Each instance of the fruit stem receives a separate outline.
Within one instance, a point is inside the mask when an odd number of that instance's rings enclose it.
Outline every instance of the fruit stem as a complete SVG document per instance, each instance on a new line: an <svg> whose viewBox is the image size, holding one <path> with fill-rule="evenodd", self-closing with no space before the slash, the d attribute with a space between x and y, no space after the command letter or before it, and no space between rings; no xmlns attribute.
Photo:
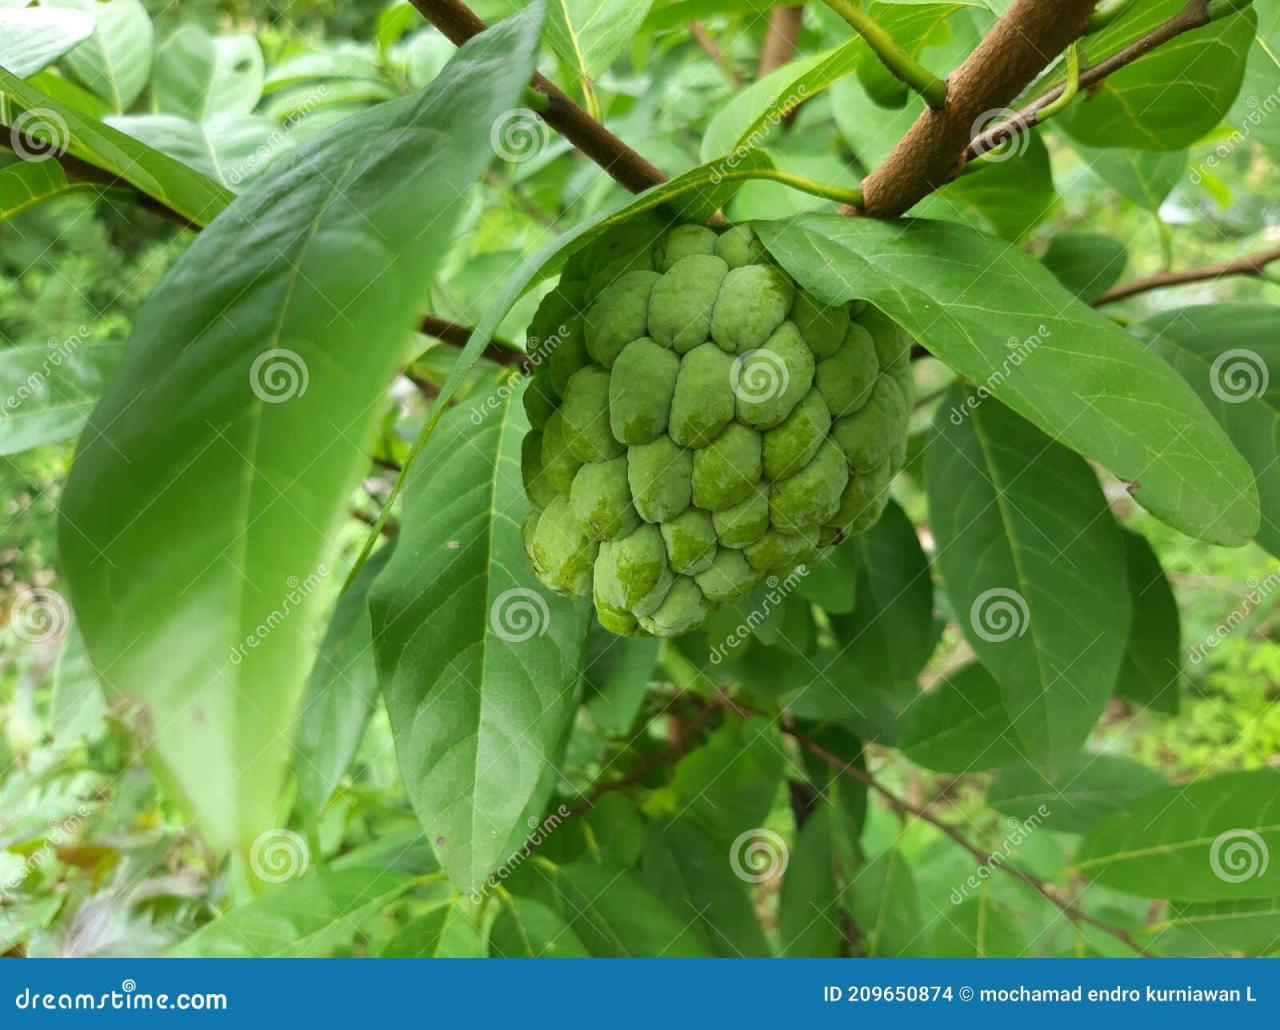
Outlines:
<svg viewBox="0 0 1280 1030"><path fill-rule="evenodd" d="M913 58L863 9L859 0L823 0L827 5L857 31L888 70L897 78L920 95L931 108L940 109L946 104L947 82L935 75Z"/></svg>

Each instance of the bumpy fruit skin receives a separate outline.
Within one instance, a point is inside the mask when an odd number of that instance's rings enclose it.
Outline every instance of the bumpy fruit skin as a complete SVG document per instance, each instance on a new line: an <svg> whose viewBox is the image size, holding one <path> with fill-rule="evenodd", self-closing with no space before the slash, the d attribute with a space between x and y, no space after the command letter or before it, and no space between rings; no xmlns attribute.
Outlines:
<svg viewBox="0 0 1280 1030"><path fill-rule="evenodd" d="M544 299L530 326L528 348L534 374L523 399L532 427L522 450L523 478L534 512L525 526L525 543L533 569L544 584L560 592L593 597L600 624L613 633L672 636L696 629L715 609L739 600L770 575L785 575L848 537L874 526L887 504L890 483L904 463L912 392L909 337L894 322L861 300L832 306L802 290L770 258L748 224L721 231L698 225L668 225L650 214L619 225L568 261L559 286Z"/></svg>

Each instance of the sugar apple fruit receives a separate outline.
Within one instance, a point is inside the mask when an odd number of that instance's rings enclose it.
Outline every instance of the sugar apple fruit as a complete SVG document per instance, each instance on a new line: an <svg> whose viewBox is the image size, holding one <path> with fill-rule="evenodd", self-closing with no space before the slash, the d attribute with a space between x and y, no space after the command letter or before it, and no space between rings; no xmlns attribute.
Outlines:
<svg viewBox="0 0 1280 1030"><path fill-rule="evenodd" d="M769 575L786 575L847 536L863 532L880 518L891 479L904 465L911 398L910 341L897 325L863 302L830 306L807 293L771 260L748 225L719 230L687 223L670 228L652 216L624 222L569 259L558 287L543 300L529 327L528 350L534 373L523 399L532 427L523 444L522 473L534 511L523 530L528 558L541 583L557 591L593 597L600 624L618 634L676 635L697 628L712 611L743 596Z"/></svg>

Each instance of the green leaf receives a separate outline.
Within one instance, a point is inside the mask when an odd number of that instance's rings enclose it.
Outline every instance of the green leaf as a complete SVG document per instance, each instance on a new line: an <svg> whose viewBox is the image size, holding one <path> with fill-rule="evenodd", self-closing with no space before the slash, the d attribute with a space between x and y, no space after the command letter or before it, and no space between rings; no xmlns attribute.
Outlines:
<svg viewBox="0 0 1280 1030"><path fill-rule="evenodd" d="M891 316L957 372L987 387L995 396L1071 448L1108 466L1118 477L1136 482L1130 489L1151 513L1188 534L1232 546L1251 540L1257 525L1256 493L1250 471L1192 393L1157 359L1113 322L1074 299L1038 261L1004 244L952 223L864 219L806 215L785 223L761 223L757 228L766 245L794 277L829 303L864 297Z"/></svg>
<svg viewBox="0 0 1280 1030"><path fill-rule="evenodd" d="M1182 655L1179 609L1170 585L1159 560L1144 537L1127 529L1124 533L1126 556L1126 569L1133 613L1129 637L1116 686L1116 693L1157 710L1173 714L1178 710Z"/></svg>
<svg viewBox="0 0 1280 1030"><path fill-rule="evenodd" d="M1280 770L1268 768L1217 775L1158 790L1132 802L1094 826L1083 839L1073 870L1099 884L1142 897L1159 897L1191 902L1223 901L1280 896L1280 862L1273 861L1280 846Z"/></svg>
<svg viewBox="0 0 1280 1030"><path fill-rule="evenodd" d="M407 488L402 528L395 555L374 586L370 600L379 678L386 698L403 777L417 811L446 871L461 889L472 889L519 848L549 797L564 736L572 723L590 605L542 590L525 559L520 525L530 510L519 471L521 442L529 426L519 399L506 390L505 399L476 426L465 410L456 409L433 439Z"/></svg>
<svg viewBox="0 0 1280 1030"><path fill-rule="evenodd" d="M94 33L95 17L87 11L65 10L41 7L12 10L0 10L0 65L20 78L26 78L37 73Z"/></svg>
<svg viewBox="0 0 1280 1030"><path fill-rule="evenodd" d="M934 771L960 774L994 768L1019 758L1022 753L998 683L982 665L973 663L954 672L933 690L924 694L904 713L899 745L904 755L917 764Z"/></svg>
<svg viewBox="0 0 1280 1030"><path fill-rule="evenodd" d="M1113 146L1165 151L1186 148L1214 127L1228 111L1240 90L1247 53L1254 39L1257 18L1250 9L1172 38L1087 90L1053 120L1072 138L1090 147ZM1183 0L1159 0L1136 6L1130 14L1088 41L1089 62L1096 63L1121 49L1120 40L1130 40L1170 18L1186 6Z"/></svg>
<svg viewBox="0 0 1280 1030"><path fill-rule="evenodd" d="M145 303L127 351L82 440L62 503L61 553L86 643L109 691L138 701L155 733L148 756L217 850L246 845L273 823L290 748L289 732L314 644L319 597L313 589L324 577L355 486L368 466L366 445L381 415L380 397L405 359L425 291L461 211L456 192L477 177L491 158L487 125L517 100L531 72L539 12L536 6L469 41L426 93L387 104L296 149L242 195L187 249Z"/></svg>
<svg viewBox="0 0 1280 1030"><path fill-rule="evenodd" d="M339 871L314 873L280 886L256 900L234 909L200 929L170 952L175 958L281 958L322 956L354 940L371 917L404 893L415 881L404 874L366 868Z"/></svg>
<svg viewBox="0 0 1280 1030"><path fill-rule="evenodd" d="M778 917L782 957L840 957L844 947L844 909L848 900L845 894L856 864L856 850L843 812L824 803L811 812L799 831L783 878Z"/></svg>
<svg viewBox="0 0 1280 1030"><path fill-rule="evenodd" d="M91 664L80 632L74 624L67 631L55 665L50 703L50 718L55 745L64 748L82 738L94 739L102 734L107 714L107 706L97 674Z"/></svg>
<svg viewBox="0 0 1280 1030"><path fill-rule="evenodd" d="M1280 309L1271 304L1214 304L1188 307L1166 312L1136 327L1135 332L1176 369L1199 397L1253 470L1261 500L1262 522L1256 541L1274 555L1280 556Z"/></svg>
<svg viewBox="0 0 1280 1030"><path fill-rule="evenodd" d="M264 170L270 162L289 149L294 143L281 132L277 124L268 118L239 115L217 116L201 123L168 114L112 116L106 123L152 148L166 154L224 187L237 190Z"/></svg>
<svg viewBox="0 0 1280 1030"><path fill-rule="evenodd" d="M988 884L984 884L976 896L956 906L935 922L928 952L931 958L1009 958L1026 957L1029 945L1013 910L993 897Z"/></svg>
<svg viewBox="0 0 1280 1030"><path fill-rule="evenodd" d="M654 672L661 642L659 638L619 637L605 631L592 620L584 671L587 693L586 707L595 723L608 733L620 735L629 730L642 704L647 686Z"/></svg>
<svg viewBox="0 0 1280 1030"><path fill-rule="evenodd" d="M0 92L25 111L40 114L22 125L24 131L45 142L53 153L65 151L109 172L198 225L206 225L233 199L231 192L178 161L145 145L35 88L0 68Z"/></svg>
<svg viewBox="0 0 1280 1030"><path fill-rule="evenodd" d="M735 874L730 853L719 846L701 829L688 819L680 818L668 823L651 823L648 829L641 861L641 880L645 887L668 906L677 917L696 931L707 950L720 957L768 957L771 952L747 892L748 883ZM753 883L758 871L748 870Z"/></svg>
<svg viewBox="0 0 1280 1030"><path fill-rule="evenodd" d="M809 674L807 683L787 699L787 710L800 718L846 722L867 738L890 743L896 738L897 720L917 697L916 678L934 649L937 638L933 609L933 589L928 562L912 524L900 507L891 500L878 524L853 540L859 557L855 607L850 614L832 617L831 624L838 646L834 652L819 652L800 671Z"/></svg>
<svg viewBox="0 0 1280 1030"><path fill-rule="evenodd" d="M698 823L718 845L724 845L763 825L782 780L784 756L776 726L763 716L747 720L728 722L714 732L706 743L685 755L677 765L668 788L675 800L675 812Z"/></svg>
<svg viewBox="0 0 1280 1030"><path fill-rule="evenodd" d="M908 957L926 953L923 940L924 924L919 906L919 899L910 865L898 847L890 847L878 855L859 872L850 891L852 916L861 934L864 953L868 957Z"/></svg>
<svg viewBox="0 0 1280 1030"><path fill-rule="evenodd" d="M1066 232L1054 235L1041 261L1066 289L1085 303L1091 303L1117 283L1123 275L1128 259L1128 253L1125 245L1112 237L1103 234L1082 232Z"/></svg>
<svg viewBox="0 0 1280 1030"><path fill-rule="evenodd" d="M150 17L139 0L56 0L55 7L93 13L96 23L92 36L68 54L63 63L82 84L111 105L118 114L126 111L141 94L150 78L153 50L153 29Z"/></svg>
<svg viewBox="0 0 1280 1030"><path fill-rule="evenodd" d="M1051 781L1031 765L1020 763L1004 768L988 789L987 800L998 811L1024 822L1035 820L1035 825L1062 832L1083 833L1102 818L1123 807L1128 803L1167 785L1167 780L1157 772L1130 759L1104 754L1081 754L1077 760L1067 765Z"/></svg>
<svg viewBox="0 0 1280 1030"><path fill-rule="evenodd" d="M499 912L489 931L489 956L500 958L589 958L590 954L576 933L557 912L537 900L507 896L501 897Z"/></svg>
<svg viewBox="0 0 1280 1030"><path fill-rule="evenodd" d="M1107 149L1091 149L1076 143L1075 147L1093 173L1134 203L1146 210L1156 213L1186 173L1189 157L1185 150L1171 151L1145 151L1119 148Z"/></svg>
<svg viewBox="0 0 1280 1030"><path fill-rule="evenodd" d="M648 12L650 0L552 0L548 5L546 39L549 46L568 67L572 68L581 80L592 81L605 71L629 45Z"/></svg>
<svg viewBox="0 0 1280 1030"><path fill-rule="evenodd" d="M338 601L312 667L303 698L294 737L294 769L298 781L297 804L312 819L317 818L353 762L379 697L367 595L373 582L385 567L395 547L392 541L375 554Z"/></svg>
<svg viewBox="0 0 1280 1030"><path fill-rule="evenodd" d="M124 347L120 342L91 343L78 336L65 340L3 349L0 365L0 455L14 453L74 436L79 432L96 404L112 371L119 361Z"/></svg>
<svg viewBox="0 0 1280 1030"><path fill-rule="evenodd" d="M831 549L819 559L806 565L806 574L798 583L796 589L799 595L822 608L830 614L847 614L853 610L856 604L857 584L860 568L859 562L860 540L850 539Z"/></svg>
<svg viewBox="0 0 1280 1030"><path fill-rule="evenodd" d="M262 52L256 39L247 35L212 36L197 25L183 24L157 50L151 91L156 110L199 122L222 116L249 114L261 98L264 84L264 64Z"/></svg>
<svg viewBox="0 0 1280 1030"><path fill-rule="evenodd" d="M1150 927L1151 947L1160 949L1163 953L1176 956L1207 955L1218 957L1241 953L1254 956L1270 955L1280 948L1280 898L1263 898L1181 905L1174 906L1164 919Z"/></svg>
<svg viewBox="0 0 1280 1030"><path fill-rule="evenodd" d="M85 183L74 183L69 181L61 165L55 160L32 161L20 160L0 169L0 222L4 222L45 201L76 192L96 192L98 187Z"/></svg>
<svg viewBox="0 0 1280 1030"><path fill-rule="evenodd" d="M1093 471L1082 458L1049 439L997 401L957 387L943 400L926 455L926 478L931 524L937 543L936 561L953 611L976 654L998 681L1015 730L1035 761L1053 770L1078 750L1111 695L1125 647L1131 614L1124 564L1124 543Z"/></svg>
<svg viewBox="0 0 1280 1030"><path fill-rule="evenodd" d="M1255 0L1252 6L1258 18L1257 35L1249 52L1242 86L1236 102L1228 113L1226 121L1237 128L1246 138L1273 148L1280 146L1280 128L1270 116L1274 109L1276 84L1280 77L1280 6L1273 0ZM1216 166L1217 160L1212 155L1203 162L1211 169Z"/></svg>
<svg viewBox="0 0 1280 1030"><path fill-rule="evenodd" d="M598 957L706 957L706 951L690 928L624 870L594 863L573 863L559 866L540 862L547 886L563 916L591 954Z"/></svg>
<svg viewBox="0 0 1280 1030"><path fill-rule="evenodd" d="M480 958L486 955L485 942L462 908L455 904L441 903L405 925L378 953L381 958L421 959L426 958Z"/></svg>

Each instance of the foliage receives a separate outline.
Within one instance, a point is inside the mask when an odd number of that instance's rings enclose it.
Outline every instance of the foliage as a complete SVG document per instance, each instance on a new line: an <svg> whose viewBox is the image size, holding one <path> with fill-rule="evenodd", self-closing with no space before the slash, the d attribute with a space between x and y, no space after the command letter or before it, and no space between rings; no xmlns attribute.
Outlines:
<svg viewBox="0 0 1280 1030"><path fill-rule="evenodd" d="M1099 64L1177 14L1182 0L1139 4L1082 41L1081 90L1064 57L1033 81L1006 83L1039 122L984 153L954 153L950 180L922 183L900 218L849 217L876 200L877 168L910 186L927 154L904 161L898 143L1008 5L886 0L860 5L856 33L832 5L805 4L793 52L761 58L780 4L686 0L480 1L470 6L492 26L457 48L423 17L456 5L393 2L375 10L320 1L182 7L135 0L0 6L0 955L899 956L901 955L1275 954L1280 940L1279 360L1270 174L1279 138L1280 1L1212 2L1204 20L1092 81ZM751 494L713 497L693 466L670 505L668 455L637 453L685 430L726 472L791 470L767 438L817 396L827 409L890 364L917 398L882 434L894 471L879 483L874 524L826 535L715 612L658 609L634 556L594 620L602 561L649 529L660 580L679 542L675 526L704 510L719 553L741 558ZM719 370L772 347L803 385L780 414L716 396ZM824 317L906 346L869 346L870 361L814 360ZM1000 105L960 128L968 142L1012 113ZM761 449L760 470L730 447L724 423ZM811 486L833 492L863 438ZM788 504L764 505L765 520L796 528Z"/></svg>

